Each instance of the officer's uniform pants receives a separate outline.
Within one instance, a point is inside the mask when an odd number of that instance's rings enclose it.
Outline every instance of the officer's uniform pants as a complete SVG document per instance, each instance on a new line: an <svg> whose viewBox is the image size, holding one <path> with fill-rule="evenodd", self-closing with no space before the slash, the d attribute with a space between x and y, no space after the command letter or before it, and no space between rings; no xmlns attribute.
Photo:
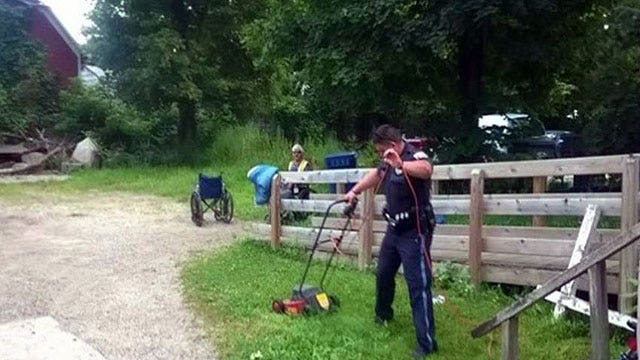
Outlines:
<svg viewBox="0 0 640 360"><path fill-rule="evenodd" d="M377 270L376 295L376 315L383 320L389 320L393 318L393 312L392 305L395 293L395 276L401 263L403 267L403 271L408 286L413 320L418 343L424 352L429 353L437 350L435 338L435 326L433 312L431 284L431 274L428 263L425 257L425 246L431 246L420 239L416 230L411 230L396 235L392 229L388 229L381 245Z"/></svg>

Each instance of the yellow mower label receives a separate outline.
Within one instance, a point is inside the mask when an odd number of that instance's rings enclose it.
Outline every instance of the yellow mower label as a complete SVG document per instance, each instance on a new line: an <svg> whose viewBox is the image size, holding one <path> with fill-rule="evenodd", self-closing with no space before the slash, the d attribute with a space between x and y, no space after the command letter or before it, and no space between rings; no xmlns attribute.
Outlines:
<svg viewBox="0 0 640 360"><path fill-rule="evenodd" d="M316 299L318 303L323 309L328 310L329 310L330 304L328 297L326 293L320 293L316 294Z"/></svg>

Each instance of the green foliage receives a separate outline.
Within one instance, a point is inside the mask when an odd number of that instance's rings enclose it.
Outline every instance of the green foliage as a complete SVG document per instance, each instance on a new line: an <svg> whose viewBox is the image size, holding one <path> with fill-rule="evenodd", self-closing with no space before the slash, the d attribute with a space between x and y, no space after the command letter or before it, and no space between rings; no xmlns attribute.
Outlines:
<svg viewBox="0 0 640 360"><path fill-rule="evenodd" d="M36 68L40 68L44 60L44 54L40 46L28 36L28 21L27 17L28 9L20 5L10 5L3 1L0 5L0 70L0 84L8 88L12 87L19 83L29 72Z"/></svg>
<svg viewBox="0 0 640 360"><path fill-rule="evenodd" d="M44 55L41 46L31 39L28 34L27 9L19 4L10 5L4 2L0 6L0 131L15 133L27 134L36 129L50 128L53 124L55 115L58 110L58 95L59 89L55 79L45 68Z"/></svg>
<svg viewBox="0 0 640 360"><path fill-rule="evenodd" d="M268 25L266 20L262 19L246 25L243 31L243 40L245 45L252 57L257 70L270 75L264 78L261 85L264 89L262 101L268 110L263 114L272 130L281 131L284 137L291 141L305 141L309 139L321 139L326 130L325 117L313 117L307 107L306 101L308 85L304 83L304 77L299 73L294 71L290 62L278 57L273 57L268 50L270 40L264 37L263 27Z"/></svg>
<svg viewBox="0 0 640 360"><path fill-rule="evenodd" d="M362 129L368 136L370 118L366 114L385 113L391 115L400 115L399 102L404 94L411 95L415 90L419 99L429 99L435 90L418 85L426 80L427 72L437 70L428 65L416 70L415 57L405 57L402 46L403 38L402 22L411 16L404 11L399 1L355 2L346 5L342 2L310 1L294 3L272 1L268 17L255 24L260 30L253 33L261 39L256 40L262 58L279 58L290 59L292 70L296 72L298 80L307 87L303 98L313 118L324 118L343 140ZM430 59L428 52L423 52L421 58ZM445 85L438 90L444 91Z"/></svg>
<svg viewBox="0 0 640 360"><path fill-rule="evenodd" d="M161 155L160 147L162 139L159 135L159 118L152 115L146 115L137 111L131 106L115 98L109 93L109 89L102 87L85 87L77 83L62 94L62 111L56 125L56 130L67 137L77 141L88 135L94 137L100 145L107 164L122 164L140 162L152 163L158 162Z"/></svg>
<svg viewBox="0 0 640 360"><path fill-rule="evenodd" d="M175 111L177 116L173 119L176 130L174 141L183 159L191 161L197 158L197 150L202 139L200 130L210 128L207 123L219 117L232 118L236 122L240 119L247 119L257 105L252 101L257 85L257 78L250 60L241 45L240 36L241 25L252 19L261 6L259 2L210 2L188 1L159 2L144 0L117 1L113 0L99 0L91 17L96 26L90 32L92 36L87 47L99 65L113 71L112 81L120 97L128 103L134 104L141 113L149 114Z"/></svg>
<svg viewBox="0 0 640 360"><path fill-rule="evenodd" d="M53 127L55 115L59 112L59 86L55 78L46 70L42 67L37 67L25 75L24 79L16 84L12 92L12 105L17 113L22 118L25 125L23 132L36 129L49 129Z"/></svg>
<svg viewBox="0 0 640 360"><path fill-rule="evenodd" d="M434 282L437 287L446 290L451 290L461 295L469 295L473 290L473 286L471 282L471 278L467 267L462 265L450 262L437 263L434 270Z"/></svg>
<svg viewBox="0 0 640 360"><path fill-rule="evenodd" d="M275 136L253 125L223 127L219 131L208 150L207 159L216 165L242 165L248 169L256 164L267 163L285 169L291 158L291 147L293 143L281 136ZM311 162L315 169L324 168L324 157L329 154L346 150L335 138L327 137L319 140L312 138L302 144L305 150L305 159Z"/></svg>
<svg viewBox="0 0 640 360"><path fill-rule="evenodd" d="M596 41L588 47L591 56L584 60L588 64L580 83L581 91L575 97L580 105L579 110L581 124L584 128L585 140L589 146L589 152L593 154L611 154L635 152L640 151L640 146L637 140L640 136L640 105L638 101L638 94L640 87L640 47L637 41L640 31L640 4L636 1L622 1L609 12L605 12L599 23L601 27L594 32Z"/></svg>
<svg viewBox="0 0 640 360"><path fill-rule="evenodd" d="M255 22L249 33L250 45L262 65L277 60L290 65L299 80L308 87L302 99L312 119L324 118L341 139L366 136L373 125L390 121L417 135L434 135L446 140L441 155L442 161L476 161L489 152L483 141L483 134L475 128L478 113L489 111L525 110L534 113L550 106L548 96L551 92L559 103L577 89L570 83L559 81L557 75L573 65L562 40L584 38L588 33L583 15L604 1L563 1L551 0L500 2L489 0L420 2L401 0L359 1L353 2L305 0L294 3L272 0L265 17Z"/></svg>

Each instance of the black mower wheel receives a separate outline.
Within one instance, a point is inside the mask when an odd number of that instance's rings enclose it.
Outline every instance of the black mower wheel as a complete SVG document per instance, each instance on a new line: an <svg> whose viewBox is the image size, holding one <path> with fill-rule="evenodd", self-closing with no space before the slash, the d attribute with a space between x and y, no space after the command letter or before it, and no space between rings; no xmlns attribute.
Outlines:
<svg viewBox="0 0 640 360"><path fill-rule="evenodd" d="M282 314L285 313L285 306L282 300L273 300L272 303L272 311L278 314Z"/></svg>
<svg viewBox="0 0 640 360"><path fill-rule="evenodd" d="M304 307L302 314L305 316L311 316L316 315L319 313L318 309L315 308L307 305L307 306Z"/></svg>
<svg viewBox="0 0 640 360"><path fill-rule="evenodd" d="M330 307L340 307L340 302L339 298L334 295L329 295L330 304L333 305Z"/></svg>

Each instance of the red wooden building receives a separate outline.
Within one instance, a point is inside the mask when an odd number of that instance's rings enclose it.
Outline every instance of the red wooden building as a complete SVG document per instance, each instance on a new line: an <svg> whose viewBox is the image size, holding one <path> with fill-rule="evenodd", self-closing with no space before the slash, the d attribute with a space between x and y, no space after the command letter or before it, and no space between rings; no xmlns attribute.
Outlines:
<svg viewBox="0 0 640 360"><path fill-rule="evenodd" d="M57 77L61 85L67 85L75 77L79 76L82 66L82 59L79 47L64 27L59 21L48 6L42 4L36 0L1 0L27 8L30 27L29 31L33 38L42 44L45 50L47 57L47 67L49 71Z"/></svg>

